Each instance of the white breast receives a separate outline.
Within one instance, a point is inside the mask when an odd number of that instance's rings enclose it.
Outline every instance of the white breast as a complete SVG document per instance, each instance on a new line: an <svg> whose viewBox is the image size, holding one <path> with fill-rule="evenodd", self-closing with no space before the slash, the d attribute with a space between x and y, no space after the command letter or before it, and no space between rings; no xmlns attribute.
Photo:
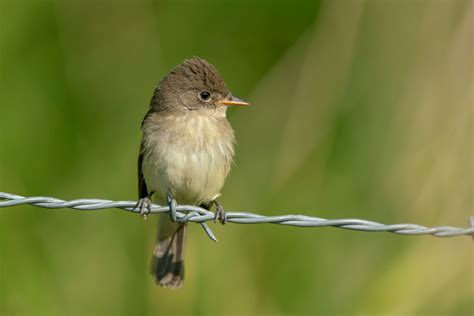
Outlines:
<svg viewBox="0 0 474 316"><path fill-rule="evenodd" d="M207 113L195 113L198 111L173 116L160 117L158 113L146 120L144 126L144 156L143 171L148 190L153 191L159 203L165 203L168 191L176 199L179 204L196 204L207 203L217 198L227 176L229 172L234 151L233 147L234 139L233 131L225 117L217 116Z"/></svg>

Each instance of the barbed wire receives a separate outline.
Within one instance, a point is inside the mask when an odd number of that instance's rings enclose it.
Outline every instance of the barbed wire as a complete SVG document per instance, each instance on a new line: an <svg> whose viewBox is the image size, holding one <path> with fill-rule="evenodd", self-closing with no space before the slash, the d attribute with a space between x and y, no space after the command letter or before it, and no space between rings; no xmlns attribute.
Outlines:
<svg viewBox="0 0 474 316"><path fill-rule="evenodd" d="M474 216L470 217L471 228L463 228L448 226L440 226L428 227L408 223L387 225L372 221L354 218L328 219L303 215L291 215L267 216L245 212L226 212L226 223L257 224L266 223L302 227L330 227L369 232L387 232L404 235L431 235L437 237L472 236L474 239ZM66 208L83 211L91 211L115 208L136 213L140 212L135 201L116 201L100 199L77 199L67 201L52 197L39 196L27 197L8 193L0 192L0 208L10 207L27 204L42 208L55 209ZM206 223L215 220L215 213L200 207L189 205L177 205L175 201L168 206L162 206L155 204L150 204L149 213L167 213L178 222L193 222L201 224L205 231L212 240L217 241L217 239Z"/></svg>

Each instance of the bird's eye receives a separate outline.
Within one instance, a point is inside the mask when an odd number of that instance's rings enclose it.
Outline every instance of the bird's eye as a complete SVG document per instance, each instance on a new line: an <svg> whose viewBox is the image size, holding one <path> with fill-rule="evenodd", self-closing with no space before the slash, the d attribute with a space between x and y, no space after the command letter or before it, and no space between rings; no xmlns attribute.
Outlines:
<svg viewBox="0 0 474 316"><path fill-rule="evenodd" d="M199 98L204 101L209 101L211 94L209 92L205 91L199 93Z"/></svg>

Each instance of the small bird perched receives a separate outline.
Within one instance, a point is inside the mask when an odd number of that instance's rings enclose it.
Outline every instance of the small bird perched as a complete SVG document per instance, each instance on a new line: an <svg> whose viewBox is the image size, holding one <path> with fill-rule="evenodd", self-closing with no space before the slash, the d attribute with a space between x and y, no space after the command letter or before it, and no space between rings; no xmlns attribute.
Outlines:
<svg viewBox="0 0 474 316"><path fill-rule="evenodd" d="M163 78L154 91L149 110L144 117L142 124L143 135L138 160L138 180L139 200L137 204L144 218L149 210L152 195L157 203L163 205L176 201L180 204L198 205L207 209L216 203L216 219L225 224L225 212L217 200L230 169L234 153L235 134L226 117L227 106L246 106L250 104L232 96L225 83L213 65L200 58L191 58L174 68ZM186 232L186 223L175 223L168 215L160 214L159 229L153 255L152 273L158 285L174 288L181 287L184 279L184 248Z"/></svg>

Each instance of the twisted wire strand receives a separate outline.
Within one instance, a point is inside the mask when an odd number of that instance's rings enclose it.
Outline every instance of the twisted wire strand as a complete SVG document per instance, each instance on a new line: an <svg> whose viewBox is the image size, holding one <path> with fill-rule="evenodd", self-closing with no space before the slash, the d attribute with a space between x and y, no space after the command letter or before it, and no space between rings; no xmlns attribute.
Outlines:
<svg viewBox="0 0 474 316"><path fill-rule="evenodd" d="M471 228L466 228L443 226L426 227L420 225L407 223L387 225L372 221L354 218L332 219L327 219L303 215L266 216L258 214L243 212L226 212L226 222L242 224L253 224L268 223L301 227L331 227L370 232L387 232L405 235L431 235L437 237L472 236L474 239L474 216L470 216ZM0 192L0 208L10 207L27 204L43 208L56 209L66 208L83 211L90 211L116 208L130 212L139 213L136 201L117 201L98 199L77 199L67 201L52 197L39 196L27 197L8 193ZM206 224L207 221L214 221L215 213L197 206L188 205L162 206L155 204L151 204L150 213L168 213L179 222L193 222L201 224L211 240L218 241L210 229Z"/></svg>

